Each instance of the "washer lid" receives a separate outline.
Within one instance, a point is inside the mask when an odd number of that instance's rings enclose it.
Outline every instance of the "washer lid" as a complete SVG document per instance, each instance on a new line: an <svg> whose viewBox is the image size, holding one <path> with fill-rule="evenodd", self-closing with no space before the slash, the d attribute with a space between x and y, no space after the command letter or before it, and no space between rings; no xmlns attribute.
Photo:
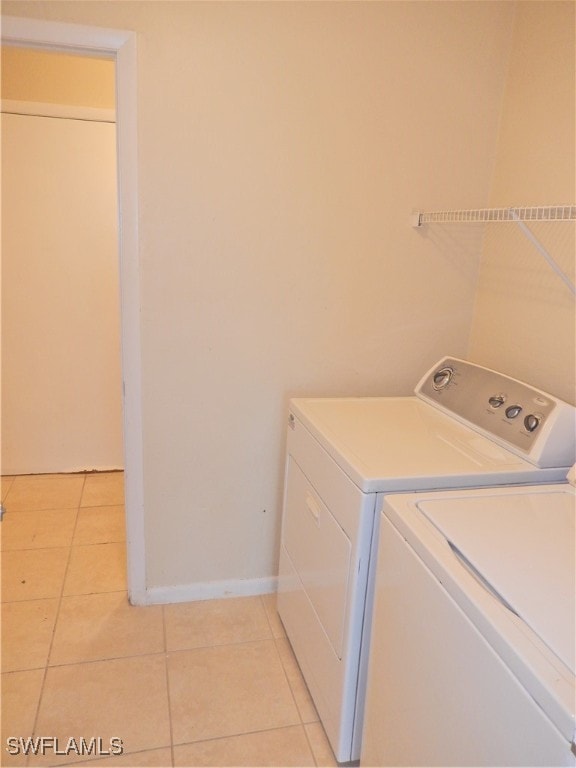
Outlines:
<svg viewBox="0 0 576 768"><path fill-rule="evenodd" d="M571 486L559 486L557 490L534 494L528 489L508 489L507 494L494 490L494 495L470 495L466 497L420 501L417 506L486 585L499 596L540 638L551 651L574 673L575 669L576 624L575 609L576 602L575 527L576 497Z"/></svg>

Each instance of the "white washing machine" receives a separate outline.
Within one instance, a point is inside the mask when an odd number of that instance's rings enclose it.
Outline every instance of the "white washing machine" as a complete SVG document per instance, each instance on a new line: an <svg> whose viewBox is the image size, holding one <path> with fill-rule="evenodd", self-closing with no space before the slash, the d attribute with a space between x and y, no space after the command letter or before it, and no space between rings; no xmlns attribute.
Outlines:
<svg viewBox="0 0 576 768"><path fill-rule="evenodd" d="M572 484L413 494L386 497L381 521L364 734L361 764L367 766L575 766L576 530L576 494Z"/></svg>
<svg viewBox="0 0 576 768"><path fill-rule="evenodd" d="M358 761L360 755L371 616L376 529L385 493L562 481L575 458L576 411L573 407L530 386L480 366L454 358L445 358L425 375L411 397L294 399L290 403L284 502L278 588L278 610L338 762Z"/></svg>

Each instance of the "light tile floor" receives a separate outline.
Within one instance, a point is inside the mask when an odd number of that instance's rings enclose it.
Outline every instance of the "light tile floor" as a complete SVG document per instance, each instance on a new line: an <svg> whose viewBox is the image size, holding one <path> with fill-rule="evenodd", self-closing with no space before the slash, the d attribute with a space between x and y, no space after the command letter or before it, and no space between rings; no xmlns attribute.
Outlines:
<svg viewBox="0 0 576 768"><path fill-rule="evenodd" d="M275 608L274 595L144 607L128 605L125 571L126 561L122 473L2 477L2 498L6 512L0 527L2 543L2 722L1 765L38 765L177 766L336 766L334 757ZM69 754L57 754L47 744L43 755L11 754L21 742L7 742L8 737L57 737L59 752L66 752L71 739L100 739L102 749L112 751L111 738L122 739L123 755L77 755L73 744Z"/></svg>

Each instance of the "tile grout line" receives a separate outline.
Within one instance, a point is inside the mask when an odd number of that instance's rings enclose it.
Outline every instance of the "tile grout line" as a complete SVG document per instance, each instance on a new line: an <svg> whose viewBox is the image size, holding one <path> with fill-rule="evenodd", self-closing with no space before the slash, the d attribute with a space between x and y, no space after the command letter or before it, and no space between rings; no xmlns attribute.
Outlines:
<svg viewBox="0 0 576 768"><path fill-rule="evenodd" d="M298 724L289 724L291 725L276 726L269 728L258 728L254 730L243 731L238 733L232 733L189 741L176 743L176 746L190 746L198 744L223 741L231 739L260 734L270 733L299 727ZM316 765L318 765L315 758L312 748L310 746L310 750Z"/></svg>
<svg viewBox="0 0 576 768"><path fill-rule="evenodd" d="M281 667L291 695L301 726L304 727L304 723L291 683L278 646L277 639L274 634L274 631L266 607L263 596L260 594L260 601L265 613L273 640L276 653L280 662Z"/></svg>
<svg viewBox="0 0 576 768"><path fill-rule="evenodd" d="M277 656L283 671L284 677L288 686L301 726L304 726L304 722L289 678L288 673L283 661L277 641L277 638L273 638L274 645Z"/></svg>
<svg viewBox="0 0 576 768"><path fill-rule="evenodd" d="M58 623L63 595L71 557L74 536L78 521L78 517L85 485L86 481L86 475L84 475L82 486L76 510L76 516L68 550L68 554L60 591L57 604L56 613L46 660L41 686L32 729L32 735L35 735L38 725L38 721L41 705L45 690L46 679L55 636ZM29 766L30 755L27 755L26 765Z"/></svg>
<svg viewBox="0 0 576 768"><path fill-rule="evenodd" d="M162 651L157 652L145 653L137 653L125 656L106 656L103 658L99 658L71 661L46 665L51 669L59 669L81 665L86 666L99 664L110 661L120 661L136 659L146 657L159 657L165 655ZM24 672L28 670L20 670Z"/></svg>
<svg viewBox="0 0 576 768"><path fill-rule="evenodd" d="M274 633L273 629L268 613L264 598L264 595L258 595L260 605L264 613L272 639L274 639Z"/></svg>
<svg viewBox="0 0 576 768"><path fill-rule="evenodd" d="M91 755L87 760L77 761L70 761L62 763L46 765L46 768L62 768L66 767L73 768L77 766L80 768L86 768L91 763L96 763L104 759L100 756L97 755L93 757ZM139 755L152 751L163 749L161 747L151 750L145 749L132 752L125 754L131 757L136 757ZM111 768L115 763L111 762L112 758L103 758L110 763ZM158 766L154 768L166 768L163 766ZM133 768L137 768L135 763Z"/></svg>
<svg viewBox="0 0 576 768"><path fill-rule="evenodd" d="M278 640L286 639L289 643L287 636L280 638L276 637L265 605L263 596L261 594L260 598L263 605L270 628L276 651L280 661L284 675L288 685L298 716L300 720L300 724L303 730L314 764L318 767L318 760L314 749L310 739L308 731L306 727L307 723L305 722L297 701L283 660L278 645Z"/></svg>
<svg viewBox="0 0 576 768"><path fill-rule="evenodd" d="M266 616L271 633L276 653L280 662L287 685L300 722L300 726L303 731L311 754L315 765L317 766L317 760L309 738L301 712L285 666L279 649L277 640L281 638L276 638L264 599L263 595L260 595L260 600Z"/></svg>
<svg viewBox="0 0 576 768"><path fill-rule="evenodd" d="M174 743L173 732L172 713L170 684L170 680L168 666L168 659L167 636L165 614L165 605L161 606L163 632L164 661L167 695L168 716L169 726L171 766L175 765Z"/></svg>

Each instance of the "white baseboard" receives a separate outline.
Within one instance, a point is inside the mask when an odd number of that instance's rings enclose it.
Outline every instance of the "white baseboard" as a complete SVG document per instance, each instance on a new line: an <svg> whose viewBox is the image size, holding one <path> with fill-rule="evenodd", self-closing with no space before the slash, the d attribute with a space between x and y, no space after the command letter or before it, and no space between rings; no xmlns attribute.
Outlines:
<svg viewBox="0 0 576 768"><path fill-rule="evenodd" d="M254 579L241 579L207 582L161 587L148 587L144 594L131 595L131 601L135 604L165 604L245 596L251 596L276 592L278 578L274 576Z"/></svg>

